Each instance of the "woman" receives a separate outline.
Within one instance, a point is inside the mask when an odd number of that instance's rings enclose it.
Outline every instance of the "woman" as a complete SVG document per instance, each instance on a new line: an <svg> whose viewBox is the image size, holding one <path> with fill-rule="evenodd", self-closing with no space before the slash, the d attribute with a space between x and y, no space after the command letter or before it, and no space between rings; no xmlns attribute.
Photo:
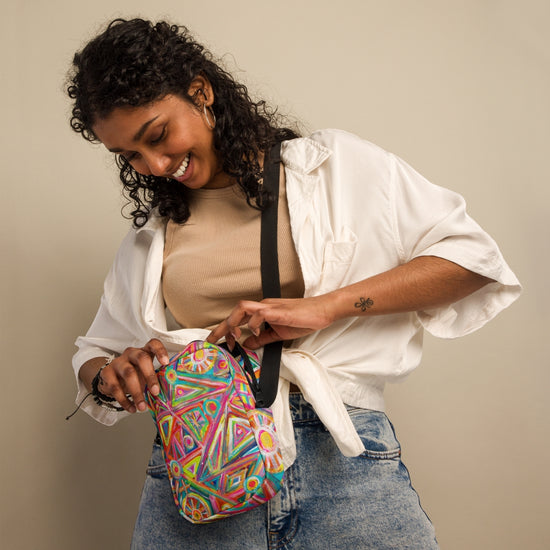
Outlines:
<svg viewBox="0 0 550 550"><path fill-rule="evenodd" d="M174 507L159 447L155 444L134 533L133 548L217 548L223 540L224 548L437 548L434 532L410 484L391 425L383 412L383 384L404 376L420 363L422 328L442 337L453 337L475 331L518 297L520 286L492 240L466 213L462 198L428 182L400 159L346 132L322 131L305 138L285 126L261 103L252 102L245 87L235 82L183 28L140 20L117 20L75 56L69 95L74 101L72 127L90 141L99 141L116 155L124 188L133 205L133 227L123 242L107 278L100 309L87 335L76 340L79 348L73 362L79 386L78 402L90 391L93 379L99 380L101 393L117 401L123 412L87 401L83 408L100 422L111 424L127 414L145 410L144 386L158 394L154 360L166 365L169 356L194 339L239 341L254 350L274 340L284 340L278 396L273 408L285 464L285 487L272 501L249 512L209 525L194 526L181 518ZM263 153L282 139L278 237L282 298L262 300L259 270L260 209L271 199L261 188Z"/></svg>

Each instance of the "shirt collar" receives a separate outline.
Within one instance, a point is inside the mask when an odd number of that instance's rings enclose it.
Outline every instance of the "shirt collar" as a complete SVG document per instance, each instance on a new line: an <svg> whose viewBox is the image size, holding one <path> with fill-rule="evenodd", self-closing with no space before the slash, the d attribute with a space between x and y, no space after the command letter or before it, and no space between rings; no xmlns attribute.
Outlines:
<svg viewBox="0 0 550 550"><path fill-rule="evenodd" d="M283 142L281 148L281 156L284 166L290 169L303 174L308 174L320 166L331 154L330 150L317 142L307 137L303 137Z"/></svg>

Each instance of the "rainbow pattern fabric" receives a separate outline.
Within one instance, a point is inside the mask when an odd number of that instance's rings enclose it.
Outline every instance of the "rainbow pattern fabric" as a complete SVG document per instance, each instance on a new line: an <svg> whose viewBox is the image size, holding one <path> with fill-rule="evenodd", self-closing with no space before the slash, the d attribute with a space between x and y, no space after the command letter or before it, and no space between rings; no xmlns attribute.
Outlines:
<svg viewBox="0 0 550 550"><path fill-rule="evenodd" d="M157 398L146 391L146 398L160 435L174 499L181 515L193 523L206 523L244 512L269 500L281 489L284 470L271 410L255 408L255 401L242 366L242 358L236 359L222 347L202 341L193 341L157 373L162 388ZM260 367L256 353L246 351L255 373L259 377Z"/></svg>

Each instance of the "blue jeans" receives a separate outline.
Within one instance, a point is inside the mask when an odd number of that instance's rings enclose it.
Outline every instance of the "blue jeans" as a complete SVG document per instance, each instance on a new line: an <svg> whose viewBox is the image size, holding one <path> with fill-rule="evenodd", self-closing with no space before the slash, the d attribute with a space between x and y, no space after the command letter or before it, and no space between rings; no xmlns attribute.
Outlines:
<svg viewBox="0 0 550 550"><path fill-rule="evenodd" d="M348 458L342 455L313 410L300 394L291 394L291 403L297 446L297 460L285 473L285 481L282 491L269 502L248 512L210 524L194 525L179 515L174 503L160 447L154 444L132 542L132 550L169 550L173 549L230 550L321 550L404 549L429 550L438 548L433 527L420 505L417 494L411 486L408 471L400 459L400 447L391 424L385 414L377 411L349 408L349 414L367 450L360 457Z"/></svg>

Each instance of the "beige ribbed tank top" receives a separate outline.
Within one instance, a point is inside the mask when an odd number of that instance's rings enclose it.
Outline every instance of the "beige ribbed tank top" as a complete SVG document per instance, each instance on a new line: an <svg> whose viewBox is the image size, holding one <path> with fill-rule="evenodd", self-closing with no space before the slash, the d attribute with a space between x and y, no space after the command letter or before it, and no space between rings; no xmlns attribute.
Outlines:
<svg viewBox="0 0 550 550"><path fill-rule="evenodd" d="M190 217L185 224L180 225L171 221L167 223L162 280L162 288L166 305L177 322L184 328L213 328L226 318L239 300L261 300L260 244L261 212L249 206L243 193L237 184L226 188L192 190L190 194ZM281 292L283 298L303 297L304 285L298 258L292 241L283 169L281 178L278 215L278 245Z"/></svg>

